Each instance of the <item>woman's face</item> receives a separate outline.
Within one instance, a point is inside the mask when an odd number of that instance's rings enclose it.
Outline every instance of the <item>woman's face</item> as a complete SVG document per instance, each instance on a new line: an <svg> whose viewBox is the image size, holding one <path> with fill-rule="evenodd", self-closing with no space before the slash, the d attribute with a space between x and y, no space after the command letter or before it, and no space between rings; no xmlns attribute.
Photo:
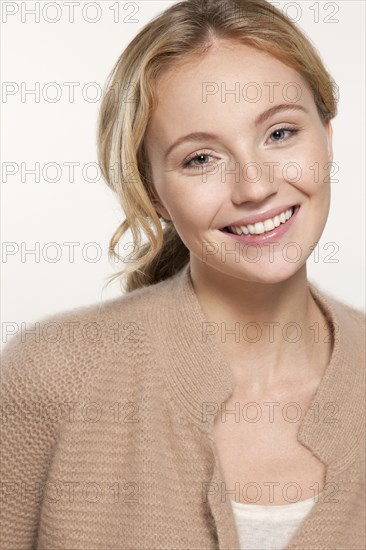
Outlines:
<svg viewBox="0 0 366 550"><path fill-rule="evenodd" d="M179 235L191 253L191 260L201 272L208 274L207 270L216 270L233 277L252 282L273 283L285 280L302 268L322 234L328 216L330 201L329 177L332 159L332 132L330 122L324 126L320 118L310 89L299 74L271 56L245 45L229 41L219 41L201 58L195 58L164 73L157 82L158 105L149 122L146 137L146 144L154 185L160 200L155 206L163 217L172 221ZM293 215L286 223L279 213L287 210L296 205ZM233 226L239 227L240 236L222 230ZM267 220L265 224L259 223L255 216Z"/></svg>

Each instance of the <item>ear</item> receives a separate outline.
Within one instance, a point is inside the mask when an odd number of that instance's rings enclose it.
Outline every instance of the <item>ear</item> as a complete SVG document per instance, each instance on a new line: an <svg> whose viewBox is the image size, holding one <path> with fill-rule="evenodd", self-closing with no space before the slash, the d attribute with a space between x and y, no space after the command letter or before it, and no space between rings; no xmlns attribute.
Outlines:
<svg viewBox="0 0 366 550"><path fill-rule="evenodd" d="M327 136L328 148L328 152L329 162L332 163L333 161L333 130L331 122L331 119L327 119L325 123L325 127Z"/></svg>
<svg viewBox="0 0 366 550"><path fill-rule="evenodd" d="M171 216L170 215L166 209L161 203L160 201L156 199L152 199L152 202L154 206L156 211L166 220L171 220Z"/></svg>

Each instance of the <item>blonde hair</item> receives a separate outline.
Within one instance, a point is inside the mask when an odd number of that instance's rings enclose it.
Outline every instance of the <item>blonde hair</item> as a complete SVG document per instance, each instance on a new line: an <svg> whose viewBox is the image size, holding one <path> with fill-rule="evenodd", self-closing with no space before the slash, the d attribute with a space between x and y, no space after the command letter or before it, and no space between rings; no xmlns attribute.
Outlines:
<svg viewBox="0 0 366 550"><path fill-rule="evenodd" d="M172 276L188 263L190 258L189 251L180 238L172 222L166 222L157 212L152 201L158 198L152 181L150 167L145 148L144 138L149 119L156 105L155 83L164 70L194 55L201 55L207 51L215 38L235 40L268 53L297 71L306 81L313 93L315 103L323 123L337 114L335 84L310 41L289 18L265 0L185 0L171 6L148 23L130 42L117 61L106 82L98 120L98 159L104 179L117 196L126 218L118 227L109 242L109 259L122 259L115 250L122 236L130 229L136 253L125 269L111 276L109 282L123 275L126 279L124 290L128 292L138 288L156 283ZM142 245L142 233L148 238Z"/></svg>

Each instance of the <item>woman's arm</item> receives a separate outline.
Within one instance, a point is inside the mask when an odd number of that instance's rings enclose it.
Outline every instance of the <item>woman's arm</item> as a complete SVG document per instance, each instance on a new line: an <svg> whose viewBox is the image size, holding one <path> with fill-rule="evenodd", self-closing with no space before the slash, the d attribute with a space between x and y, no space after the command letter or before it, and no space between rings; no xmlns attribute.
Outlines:
<svg viewBox="0 0 366 550"><path fill-rule="evenodd" d="M1 377L1 391L0 395L1 411L0 478L1 488L0 527L1 550L28 550L36 548L43 498L53 498L47 492L47 478L61 424L70 418L70 408L82 389L88 374L94 372L93 366L98 365L104 352L102 342L93 345L83 337L83 323L95 319L92 306L92 315L87 319L74 312L54 316L35 323L34 327L21 334L17 334L3 349L0 373Z"/></svg>

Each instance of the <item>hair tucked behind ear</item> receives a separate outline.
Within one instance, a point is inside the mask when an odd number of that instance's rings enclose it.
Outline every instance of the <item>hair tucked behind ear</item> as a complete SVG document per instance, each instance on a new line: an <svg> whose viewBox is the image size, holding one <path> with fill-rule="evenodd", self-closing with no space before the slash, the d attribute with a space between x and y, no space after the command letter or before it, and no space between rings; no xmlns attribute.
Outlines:
<svg viewBox="0 0 366 550"><path fill-rule="evenodd" d="M162 72L192 56L204 54L216 38L231 39L268 53L300 73L311 88L319 114L323 122L335 116L337 111L335 84L310 41L285 15L265 0L187 0L172 5L146 25L129 44L118 59L107 80L101 105L98 124L98 159L105 181L117 196L126 218L117 228L109 243L109 258L126 261L126 269L109 277L109 282L123 275L126 279L125 288L126 292L156 283L172 276L189 262L189 251L180 238L172 222L165 223L154 207L153 200L158 198L151 176L151 170L145 149L144 138L149 119L156 105L155 84ZM131 258L122 258L115 250L127 230L131 231L134 251ZM143 236L148 240L143 243Z"/></svg>

